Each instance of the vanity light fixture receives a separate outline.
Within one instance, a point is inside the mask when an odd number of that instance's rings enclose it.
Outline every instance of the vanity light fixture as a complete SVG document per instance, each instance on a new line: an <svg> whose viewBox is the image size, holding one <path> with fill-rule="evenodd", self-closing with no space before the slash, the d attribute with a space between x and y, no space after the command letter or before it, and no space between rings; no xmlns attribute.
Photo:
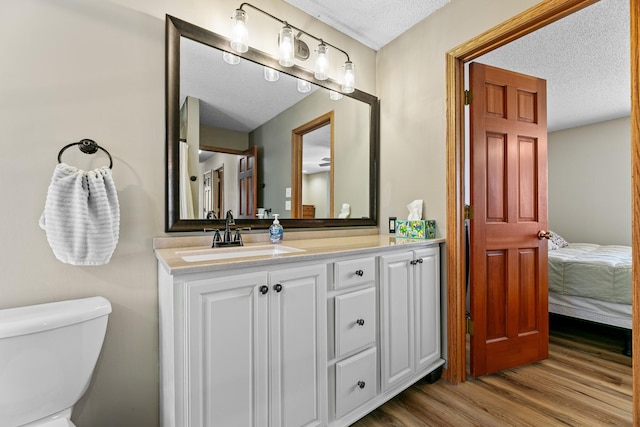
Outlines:
<svg viewBox="0 0 640 427"><path fill-rule="evenodd" d="M279 63L284 67L290 67L294 65L294 46L295 42L292 28L285 22L285 26L280 30L279 37Z"/></svg>
<svg viewBox="0 0 640 427"><path fill-rule="evenodd" d="M328 57L327 46L321 41L317 48L317 51L315 63L315 70L314 75L317 80L327 80L328 76L329 59Z"/></svg>
<svg viewBox="0 0 640 427"><path fill-rule="evenodd" d="M235 10L235 14L233 20L232 33L231 48L235 51L239 53L243 53L248 51L248 29L246 25L246 21L247 17L246 13L241 7Z"/></svg>
<svg viewBox="0 0 640 427"><path fill-rule="evenodd" d="M243 7L249 7L283 24L278 39L279 64L284 67L290 67L294 65L294 58L305 61L309 56L309 49L306 43L299 38L303 34L319 42L317 47L314 68L314 77L318 80L324 80L328 79L329 62L328 51L329 46L343 53L347 57L343 67L344 73L342 80L342 93L352 93L355 89L355 68L348 55L345 51L309 33L294 26L259 8L248 3L243 3L234 11L231 44L231 48L238 53L248 52L248 40L247 14ZM299 33L295 36L293 30Z"/></svg>

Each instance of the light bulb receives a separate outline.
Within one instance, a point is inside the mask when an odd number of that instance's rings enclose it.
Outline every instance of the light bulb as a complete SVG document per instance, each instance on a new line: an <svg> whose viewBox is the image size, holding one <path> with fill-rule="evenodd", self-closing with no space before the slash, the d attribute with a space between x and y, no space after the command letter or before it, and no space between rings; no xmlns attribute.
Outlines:
<svg viewBox="0 0 640 427"><path fill-rule="evenodd" d="M294 37L292 28L286 25L280 30L279 45L279 63L284 67L290 67L294 65Z"/></svg>
<svg viewBox="0 0 640 427"><path fill-rule="evenodd" d="M239 63L240 61L240 57L231 53L227 52L223 52L223 60L227 63L231 65L235 65Z"/></svg>
<svg viewBox="0 0 640 427"><path fill-rule="evenodd" d="M264 66L264 76L265 80L270 82L274 82L279 80L279 73L278 71L266 66Z"/></svg>
<svg viewBox="0 0 640 427"><path fill-rule="evenodd" d="M328 57L327 47L324 43L320 43L317 48L317 54L315 62L315 71L314 75L317 80L324 80L328 79L329 60Z"/></svg>
<svg viewBox="0 0 640 427"><path fill-rule="evenodd" d="M232 33L232 39L230 45L233 50L239 53L243 53L248 51L248 30L246 24L247 15L244 10L240 9L235 9L235 15L233 20Z"/></svg>
<svg viewBox="0 0 640 427"><path fill-rule="evenodd" d="M351 61L347 61L344 65L344 77L342 85L342 93L350 93L354 92L355 88L355 72L353 63Z"/></svg>
<svg viewBox="0 0 640 427"><path fill-rule="evenodd" d="M332 90L330 91L329 92L329 96L331 100L339 100L343 98L343 95L340 93Z"/></svg>
<svg viewBox="0 0 640 427"><path fill-rule="evenodd" d="M311 83L305 80L298 78L297 81L297 88L298 92L302 93L306 93L311 91Z"/></svg>

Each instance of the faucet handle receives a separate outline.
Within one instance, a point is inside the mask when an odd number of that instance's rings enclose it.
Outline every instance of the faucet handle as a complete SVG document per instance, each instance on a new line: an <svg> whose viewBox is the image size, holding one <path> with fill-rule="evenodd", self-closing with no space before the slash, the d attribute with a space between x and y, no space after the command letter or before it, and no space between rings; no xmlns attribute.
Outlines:
<svg viewBox="0 0 640 427"><path fill-rule="evenodd" d="M241 234L239 229L237 229L236 228L235 233L233 240L235 242L240 242L240 245L243 245L243 242Z"/></svg>

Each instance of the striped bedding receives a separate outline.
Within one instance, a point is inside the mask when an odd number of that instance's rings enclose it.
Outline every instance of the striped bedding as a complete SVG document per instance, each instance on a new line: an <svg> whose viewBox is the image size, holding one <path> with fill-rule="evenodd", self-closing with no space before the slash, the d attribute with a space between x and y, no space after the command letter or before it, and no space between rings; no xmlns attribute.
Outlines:
<svg viewBox="0 0 640 427"><path fill-rule="evenodd" d="M632 305L631 281L632 260L631 255L631 247L626 246L608 245L604 246L595 244L583 243L572 243L567 246L552 250L548 252L549 291L564 295L584 297L615 303Z"/></svg>

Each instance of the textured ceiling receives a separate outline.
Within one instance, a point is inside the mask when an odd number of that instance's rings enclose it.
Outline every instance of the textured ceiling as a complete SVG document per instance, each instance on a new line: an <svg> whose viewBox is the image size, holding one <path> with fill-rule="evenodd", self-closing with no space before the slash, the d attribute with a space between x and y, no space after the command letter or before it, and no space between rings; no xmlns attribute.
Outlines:
<svg viewBox="0 0 640 427"><path fill-rule="evenodd" d="M449 0L323 0L283 0L330 26L344 33L376 51L417 23L449 2Z"/></svg>
<svg viewBox="0 0 640 427"><path fill-rule="evenodd" d="M542 78L547 80L547 111L549 132L627 116L630 116L630 69L629 2L625 0L602 0L593 5L485 55L474 61Z"/></svg>
<svg viewBox="0 0 640 427"><path fill-rule="evenodd" d="M629 4L628 0L602 0L593 5L485 55L475 61L546 79L548 98L548 130L553 131L623 117L630 115L630 67ZM289 3L368 46L377 50L429 15L447 4L450 0L322 0L284 0Z"/></svg>

